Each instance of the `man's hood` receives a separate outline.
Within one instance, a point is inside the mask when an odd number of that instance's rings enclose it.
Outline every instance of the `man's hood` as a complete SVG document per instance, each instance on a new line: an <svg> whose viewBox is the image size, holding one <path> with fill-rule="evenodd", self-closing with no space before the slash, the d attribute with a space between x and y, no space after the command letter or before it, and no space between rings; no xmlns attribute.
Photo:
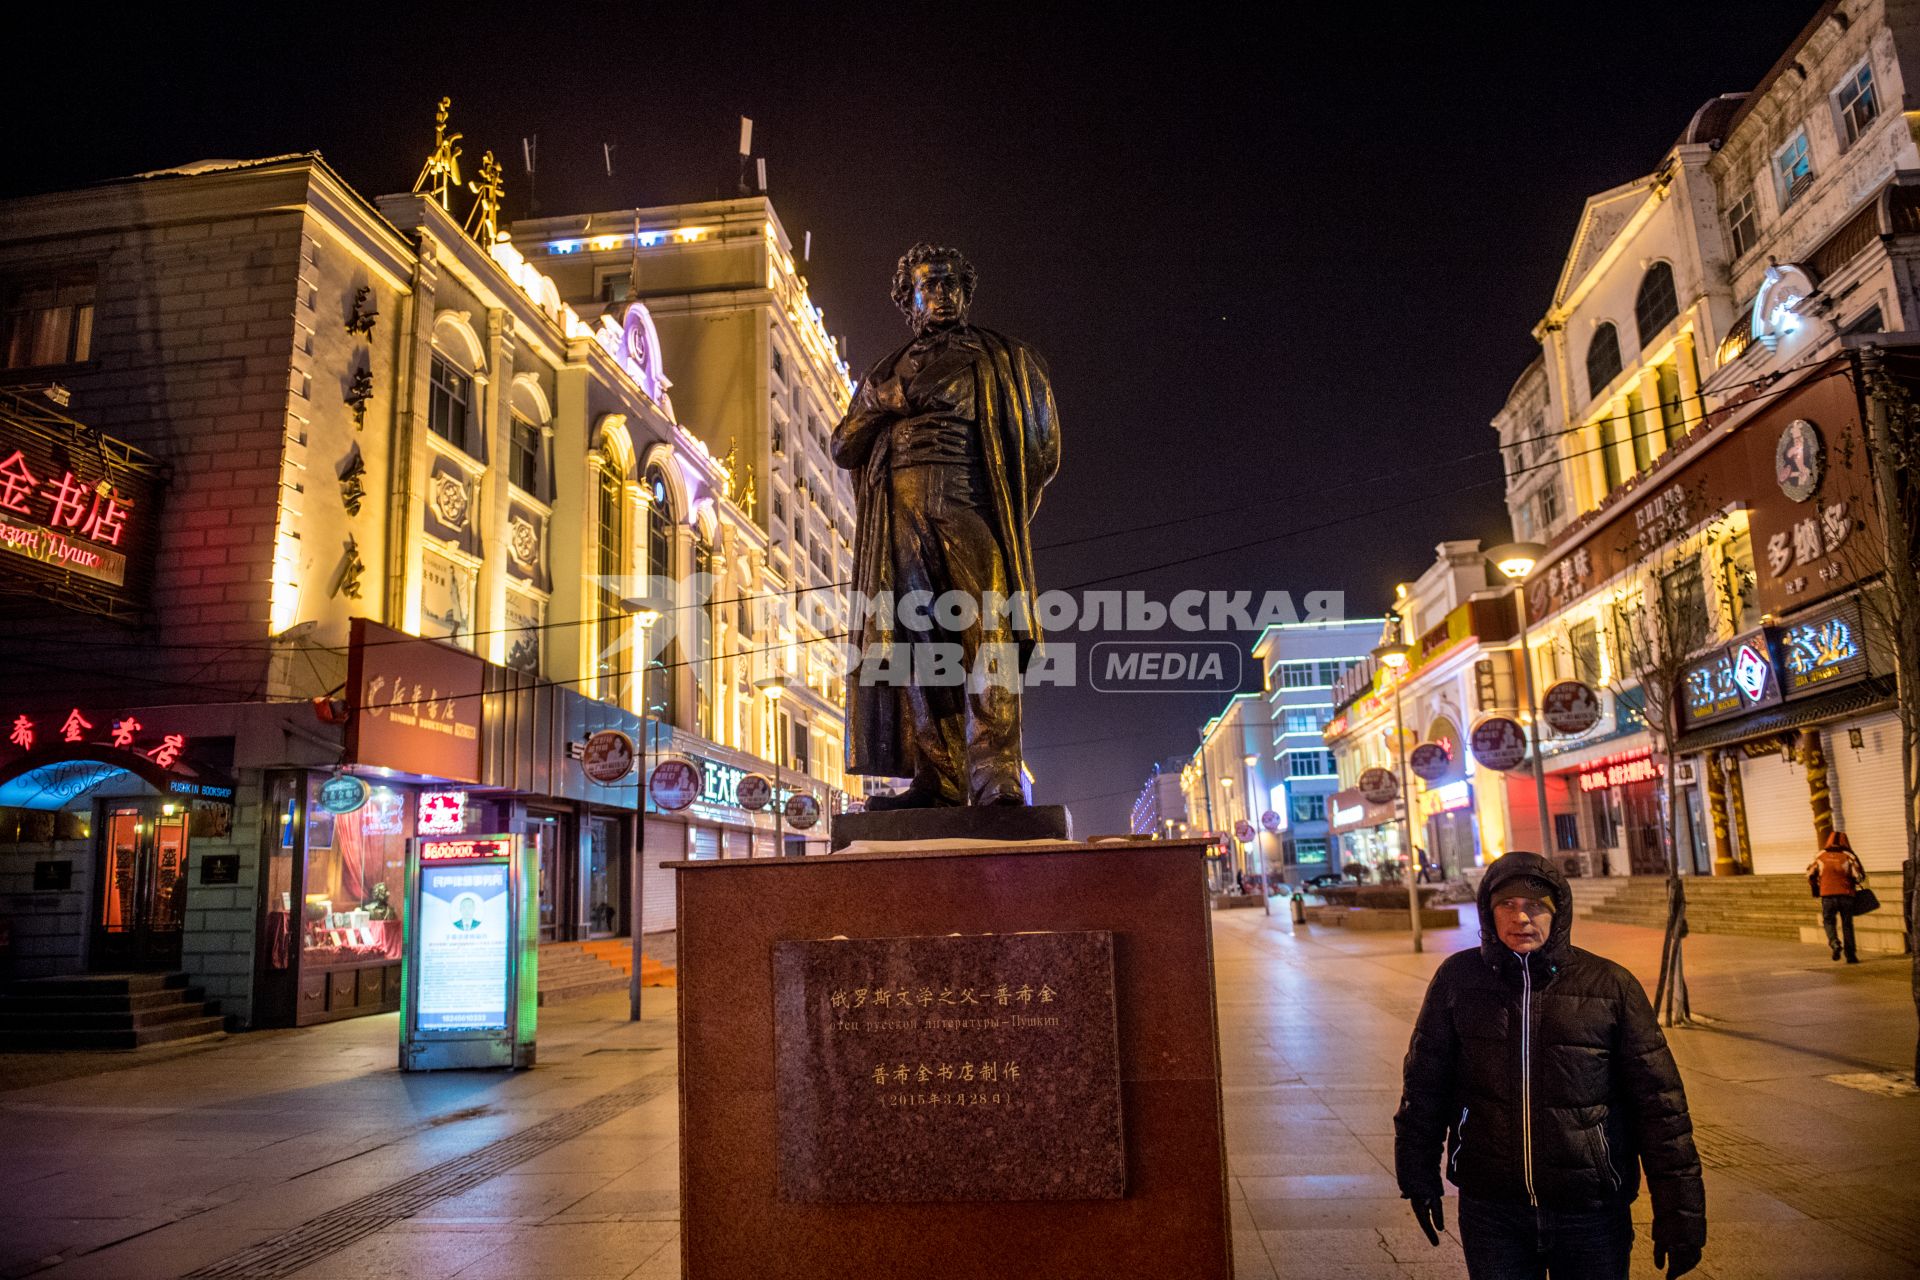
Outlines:
<svg viewBox="0 0 1920 1280"><path fill-rule="evenodd" d="M1520 877L1534 877L1547 881L1553 888L1555 907L1545 945L1536 952L1554 964L1562 963L1569 951L1572 916L1572 898L1569 880L1551 860L1533 852L1513 851L1504 855L1491 864L1481 882L1478 897L1482 955L1497 969L1514 954L1499 938L1492 911L1502 886Z"/></svg>

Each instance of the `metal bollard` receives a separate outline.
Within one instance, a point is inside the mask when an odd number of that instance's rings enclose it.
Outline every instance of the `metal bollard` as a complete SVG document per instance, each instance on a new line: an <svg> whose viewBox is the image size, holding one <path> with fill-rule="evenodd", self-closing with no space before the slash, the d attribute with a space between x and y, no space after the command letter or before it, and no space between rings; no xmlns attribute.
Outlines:
<svg viewBox="0 0 1920 1280"><path fill-rule="evenodd" d="M1304 896L1296 891L1291 897L1291 919L1294 924L1306 924L1304 901Z"/></svg>

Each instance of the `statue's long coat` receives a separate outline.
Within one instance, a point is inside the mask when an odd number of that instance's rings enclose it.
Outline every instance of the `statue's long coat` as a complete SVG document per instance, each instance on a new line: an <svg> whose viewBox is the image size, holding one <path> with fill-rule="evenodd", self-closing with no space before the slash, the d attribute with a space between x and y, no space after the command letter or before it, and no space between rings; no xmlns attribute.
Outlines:
<svg viewBox="0 0 1920 1280"><path fill-rule="evenodd" d="M973 326L969 332L984 348L975 365L978 429L994 525L1004 555L1009 595L1019 605L1011 615L1023 672L1041 640L1029 528L1045 486L1059 469L1059 436L1055 403L1046 364L1026 342ZM903 346L872 367L832 438L835 463L854 472L856 505L853 576L854 607L849 640L862 658L891 650L901 632L865 606L865 602L894 592L889 426L896 416L872 400L873 385L890 377L907 348ZM904 685L861 683L857 669L848 676L847 771L861 776L910 777L915 771Z"/></svg>

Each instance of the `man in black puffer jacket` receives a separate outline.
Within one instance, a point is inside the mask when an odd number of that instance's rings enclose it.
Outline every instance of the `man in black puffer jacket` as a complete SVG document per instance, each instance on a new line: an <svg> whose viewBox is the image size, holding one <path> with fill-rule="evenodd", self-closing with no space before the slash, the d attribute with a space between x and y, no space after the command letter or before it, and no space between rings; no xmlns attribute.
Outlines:
<svg viewBox="0 0 1920 1280"><path fill-rule="evenodd" d="M1653 1260L1671 1279L1699 1263L1706 1236L1704 1187L1682 1083L1644 991L1623 966L1570 945L1571 893L1567 880L1548 859L1514 851L1492 863L1480 887L1481 946L1447 958L1431 981L1404 1064L1404 1091L1395 1120L1397 1181L1432 1243L1444 1226L1439 1158L1460 1193L1460 1235L1472 1280L1626 1280L1633 1234L1630 1212L1644 1166L1653 1206Z"/></svg>

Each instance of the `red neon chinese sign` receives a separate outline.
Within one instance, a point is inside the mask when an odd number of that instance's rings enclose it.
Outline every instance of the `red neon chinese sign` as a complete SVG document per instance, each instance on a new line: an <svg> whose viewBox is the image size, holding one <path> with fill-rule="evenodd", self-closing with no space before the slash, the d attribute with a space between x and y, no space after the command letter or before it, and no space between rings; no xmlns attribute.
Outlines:
<svg viewBox="0 0 1920 1280"><path fill-rule="evenodd" d="M1664 766L1654 760L1649 752L1637 755L1603 761L1593 768L1582 771L1577 779L1582 793L1654 780L1665 775Z"/></svg>
<svg viewBox="0 0 1920 1280"><path fill-rule="evenodd" d="M423 862L438 862L510 857L513 851L513 839L510 835L452 840L422 840L419 845L420 857Z"/></svg>
<svg viewBox="0 0 1920 1280"><path fill-rule="evenodd" d="M132 714L117 718L106 718L110 727L104 741L95 741L93 745L106 746L125 751L138 752L165 769L174 770L187 747L189 739L179 732L166 732L156 740L150 737L144 740L154 744L145 747L141 736L147 727ZM8 721L8 743L24 752L33 750L40 737L39 725L31 715L19 712ZM87 732L96 726L74 707L65 716L58 730L60 742L65 745L84 745L88 743Z"/></svg>

